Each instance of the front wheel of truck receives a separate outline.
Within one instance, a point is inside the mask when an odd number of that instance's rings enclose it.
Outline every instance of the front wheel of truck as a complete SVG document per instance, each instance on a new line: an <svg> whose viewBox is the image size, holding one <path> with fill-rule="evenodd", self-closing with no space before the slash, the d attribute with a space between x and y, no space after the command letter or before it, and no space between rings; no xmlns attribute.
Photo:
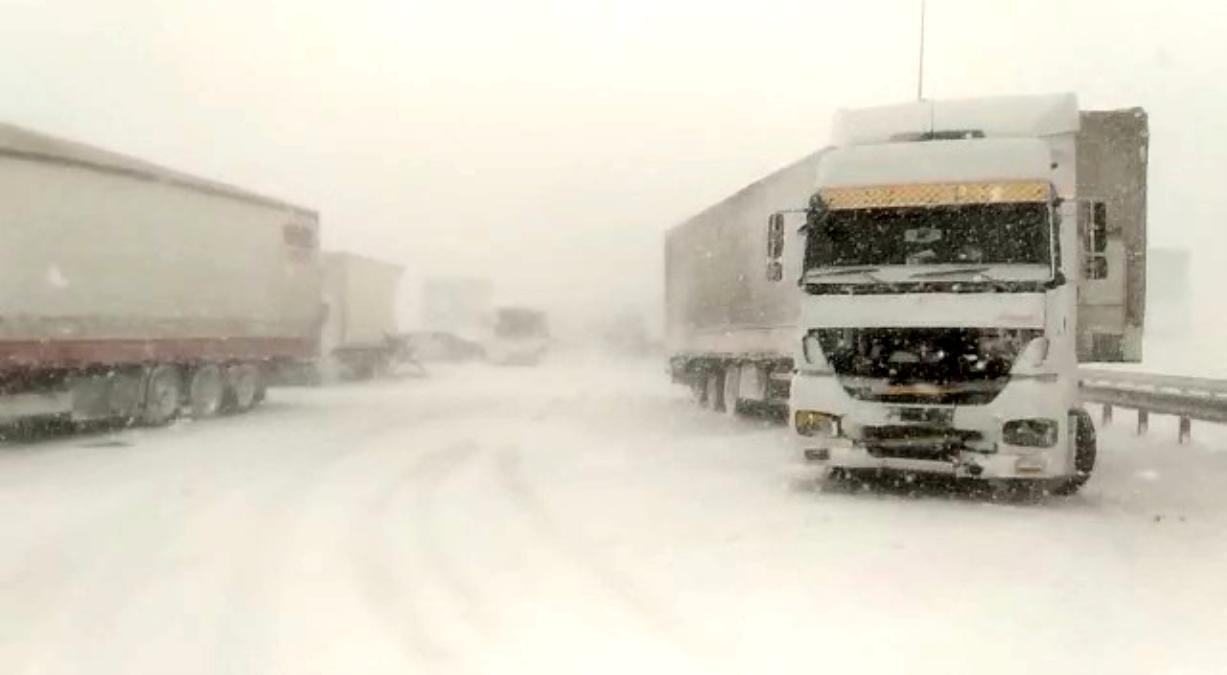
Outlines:
<svg viewBox="0 0 1227 675"><path fill-rule="evenodd" d="M1070 415L1075 424L1075 475L1056 480L1054 485L1050 489L1050 493L1058 495L1074 495L1088 481L1095 465L1097 453L1097 440L1092 420L1089 414L1083 410L1077 410Z"/></svg>

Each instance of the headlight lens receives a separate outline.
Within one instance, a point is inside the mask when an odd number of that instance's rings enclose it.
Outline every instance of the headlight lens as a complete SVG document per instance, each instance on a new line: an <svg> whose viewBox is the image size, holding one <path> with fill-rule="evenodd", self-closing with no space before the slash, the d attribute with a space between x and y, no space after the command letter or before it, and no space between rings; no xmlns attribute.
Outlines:
<svg viewBox="0 0 1227 675"><path fill-rule="evenodd" d="M1034 419L1027 419L1011 420L1003 425L1003 439L1006 444L1028 447L1047 448L1055 445L1058 437L1058 424L1056 420L1038 418Z"/></svg>
<svg viewBox="0 0 1227 675"><path fill-rule="evenodd" d="M840 436L841 432L839 417L818 411L798 410L794 416L794 425L798 434L806 436Z"/></svg>

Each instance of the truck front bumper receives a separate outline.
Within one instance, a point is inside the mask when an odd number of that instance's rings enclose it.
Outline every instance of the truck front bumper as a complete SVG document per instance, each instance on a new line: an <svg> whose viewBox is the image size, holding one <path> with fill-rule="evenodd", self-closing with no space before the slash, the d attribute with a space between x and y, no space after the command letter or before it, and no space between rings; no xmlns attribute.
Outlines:
<svg viewBox="0 0 1227 675"><path fill-rule="evenodd" d="M875 456L865 445L845 438L826 439L816 444L806 437L797 437L805 440L799 442L804 457L809 462L834 468L861 469L872 469L933 474L972 478L1021 478L1044 479L1064 475L1064 470L1050 452L1036 452L1024 454L993 452L959 451L951 452L948 459L938 460Z"/></svg>
<svg viewBox="0 0 1227 675"><path fill-rule="evenodd" d="M1075 405L1065 383L1055 379L1019 378L1008 383L994 400L984 405L947 406L885 403L852 399L834 377L799 374L793 380L790 423L798 410L817 411L840 419L838 434L809 436L793 431L794 444L807 461L832 467L855 469L880 469L979 478L1049 479L1074 474L1069 412ZM1055 443L1048 447L1031 447L1008 444L1003 437L1003 425L1010 420L1053 420L1057 427ZM942 419L941 425L929 427L935 435L964 440L930 452L907 450L910 442L924 447L923 439L908 437L909 427L920 430L917 436L924 437L924 424L904 421L909 413L935 414ZM867 439L869 430L900 432L900 437ZM883 449L893 443L898 450Z"/></svg>

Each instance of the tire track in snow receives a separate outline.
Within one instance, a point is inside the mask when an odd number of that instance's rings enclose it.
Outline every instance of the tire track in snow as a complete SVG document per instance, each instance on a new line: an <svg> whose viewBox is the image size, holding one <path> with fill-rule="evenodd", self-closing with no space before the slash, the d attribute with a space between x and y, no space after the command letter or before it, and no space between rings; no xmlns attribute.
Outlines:
<svg viewBox="0 0 1227 675"><path fill-rule="evenodd" d="M398 572L394 562L397 557L391 549L385 521L397 499L406 496L406 488L413 490L415 513L415 539L432 571L463 604L459 614L480 631L485 632L489 622L481 611L477 595L465 581L454 572L450 563L429 540L428 522L433 490L481 450L474 442L460 442L425 454L394 478L373 501L369 512L364 515L369 524L358 530L354 550L358 576L367 603L389 626L399 645L411 661L424 661L434 666L455 662L459 655L429 629L424 599L418 589L423 581L407 579L405 572Z"/></svg>
<svg viewBox="0 0 1227 675"><path fill-rule="evenodd" d="M704 672L719 672L723 668L715 656L721 653L720 647L685 630L679 617L618 569L593 553L594 547L585 544L563 530L544 501L524 477L520 452L516 446L507 446L499 452L496 458L497 473L500 485L543 539L562 557L593 579L599 587L608 592L657 634L665 637L670 643L692 659L705 665Z"/></svg>
<svg viewBox="0 0 1227 675"><path fill-rule="evenodd" d="M342 415L325 420L308 437L309 447L288 457L279 443L248 447L248 433L268 433L273 415L212 420L204 427L185 427L192 437L159 431L125 435L135 440L132 446L89 463L70 465L72 472L97 471L104 479L116 474L146 473L157 480L142 480L106 508L88 513L18 554L20 559L0 576L0 589L30 586L32 599L12 621L19 628L0 641L0 670L15 662L34 670L56 664L110 663L149 653L183 624L194 623L198 641L221 667L264 672L274 654L259 647L269 643L271 622L249 618L270 615L277 599L272 590L281 577L290 535L321 486L328 487L338 466L387 447L387 443L422 425L449 419L464 408L445 398L407 413L393 403L364 408L362 417ZM178 578L204 571L206 583L218 585L217 601L206 599L191 606L161 607L160 633L134 637L133 625L149 620L149 611ZM242 431L243 446L215 453L210 445ZM72 640L78 647L70 652L47 650L46 645ZM214 551L202 549L201 540L215 541ZM115 527L116 522L136 523L139 527ZM197 664L205 673L216 668ZM234 549L234 555L215 554Z"/></svg>
<svg viewBox="0 0 1227 675"><path fill-rule="evenodd" d="M413 533L417 545L413 550L422 554L431 569L450 592L462 601L461 615L483 638L488 639L492 633L493 622L477 589L460 571L460 567L437 543L438 536L431 513L435 500L433 491L481 452L479 446L471 441L454 444L440 453L451 455L460 455L432 476L430 485L413 493L415 513ZM390 510L392 495L383 507L383 512ZM386 536L382 541L387 542Z"/></svg>

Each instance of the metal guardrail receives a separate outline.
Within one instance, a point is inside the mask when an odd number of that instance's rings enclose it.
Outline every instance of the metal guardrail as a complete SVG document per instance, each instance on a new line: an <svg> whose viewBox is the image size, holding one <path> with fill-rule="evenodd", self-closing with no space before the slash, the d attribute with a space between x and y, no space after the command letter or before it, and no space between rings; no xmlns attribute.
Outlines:
<svg viewBox="0 0 1227 675"><path fill-rule="evenodd" d="M1094 369L1082 369L1079 374L1083 400L1103 405L1103 422L1111 422L1114 406L1137 410L1137 430L1140 435L1147 431L1150 413L1178 416L1179 420L1178 441L1182 443L1191 438L1192 420L1227 423L1227 380L1221 380Z"/></svg>

